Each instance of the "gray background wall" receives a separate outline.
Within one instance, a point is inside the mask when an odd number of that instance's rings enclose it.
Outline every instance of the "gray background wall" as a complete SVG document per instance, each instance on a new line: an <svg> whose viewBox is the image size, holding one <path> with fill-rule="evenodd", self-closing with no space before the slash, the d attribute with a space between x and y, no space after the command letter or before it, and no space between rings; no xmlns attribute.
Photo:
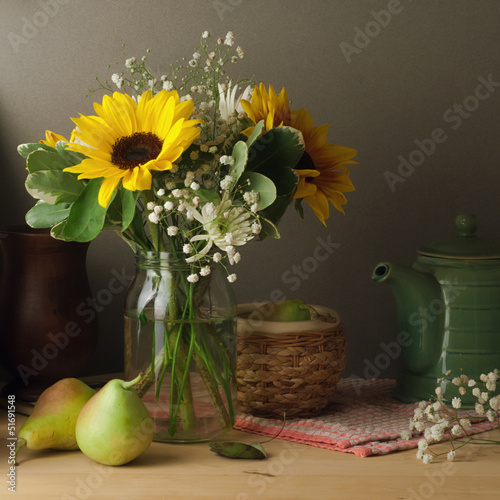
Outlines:
<svg viewBox="0 0 500 500"><path fill-rule="evenodd" d="M68 117L92 112L93 96L85 98L86 88L94 86L94 76L108 79L113 71L106 66L122 57L122 42L127 45L127 56L141 56L151 47L150 61L164 71L176 59L190 56L203 30L222 37L231 29L246 55L236 69L278 89L285 85L293 108L306 107L317 124L330 123L329 141L358 149L358 165L350 170L356 191L347 195L346 215L332 212L325 229L308 209L303 221L291 209L280 226L282 239L246 245L235 286L239 303L266 300L276 288L288 297L298 297L339 310L349 343L347 375L393 377L397 362L383 363L384 346L395 341L398 331L394 301L388 287L371 282L371 271L379 260L391 260L410 265L415 260L417 247L453 233L453 220L458 213L475 212L481 219L480 237L500 240L498 188L500 159L500 71L498 55L500 2L496 0L205 0L0 0L0 150L1 154L0 225L19 223L34 202L24 190L25 164L15 151L18 143L39 141L47 128L69 136L72 125ZM87 371L94 373L122 368L122 316L123 294L115 296L99 315L101 330L99 347ZM132 270L133 256L112 232L93 241L88 256L89 277L94 295L107 286L113 271ZM322 240L338 244L327 260L315 262L313 253ZM402 159L418 164L411 170L397 171ZM387 172L401 176L391 190ZM492 82L474 97L482 78ZM427 141L436 129L437 142ZM420 143L428 154L416 153Z"/></svg>

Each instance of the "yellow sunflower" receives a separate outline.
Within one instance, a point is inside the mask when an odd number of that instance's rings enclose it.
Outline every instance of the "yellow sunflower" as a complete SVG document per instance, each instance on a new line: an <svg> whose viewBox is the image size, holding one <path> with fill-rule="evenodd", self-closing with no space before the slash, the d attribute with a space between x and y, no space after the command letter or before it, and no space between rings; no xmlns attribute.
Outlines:
<svg viewBox="0 0 500 500"><path fill-rule="evenodd" d="M39 142L43 144L47 145L55 149L56 147L56 143L60 141L68 142L68 140L63 136L59 134L57 134L48 130L46 130L46 136L45 140L40 140Z"/></svg>
<svg viewBox="0 0 500 500"><path fill-rule="evenodd" d="M335 145L326 141L328 125L314 127L312 118L304 108L291 112L284 87L278 96L270 84L268 95L262 82L259 87L255 87L251 101L242 100L241 105L251 120L256 124L261 120L265 121L266 131L278 126L287 125L299 130L302 134L305 142L305 152L295 171L299 174L299 181L294 198L299 199L304 199L312 209L323 224L329 216L329 203L344 214L342 206L347 201L343 193L355 190L350 178L346 165L358 163L351 160L358 152L353 149ZM252 133L254 127L250 127L242 132L248 136Z"/></svg>
<svg viewBox="0 0 500 500"><path fill-rule="evenodd" d="M193 107L193 101L180 102L177 92L163 90L153 97L151 90L142 94L138 103L126 94L116 92L111 96L104 96L102 104L94 103L94 109L97 116L82 116L72 119L76 126L75 136L84 144L70 143L68 148L84 154L88 157L78 165L64 169L66 172L79 173L78 179L104 178L98 197L100 206L106 207L120 182L125 189L132 191L150 189L152 181L151 170L162 171L171 169L172 165L200 134L200 130L195 126L202 122L198 120L189 120Z"/></svg>
<svg viewBox="0 0 500 500"><path fill-rule="evenodd" d="M262 120L265 120L266 132L275 127L283 125L289 126L291 122L291 115L286 91L283 87L279 95L275 91L271 84L267 93L264 83L260 83L259 87L255 87L251 98L251 102L243 99L239 103L252 121L256 124ZM241 132L249 137L255 127L250 127Z"/></svg>
<svg viewBox="0 0 500 500"><path fill-rule="evenodd" d="M314 127L312 118L304 108L296 111L292 111L291 126L301 131L304 138L306 151L296 170L299 176L299 183L294 198L299 199L304 199L312 209L323 224L329 216L329 201L338 211L345 213L342 207L347 201L343 193L356 190L349 177L348 167L344 166L358 163L351 160L358 152L351 148L339 146L326 141L329 126L326 124Z"/></svg>

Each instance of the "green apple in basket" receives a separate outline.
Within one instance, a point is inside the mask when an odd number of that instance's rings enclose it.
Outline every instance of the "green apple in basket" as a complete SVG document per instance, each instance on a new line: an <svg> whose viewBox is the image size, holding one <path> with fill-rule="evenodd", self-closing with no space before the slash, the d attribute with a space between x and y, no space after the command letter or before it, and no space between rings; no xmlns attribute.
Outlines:
<svg viewBox="0 0 500 500"><path fill-rule="evenodd" d="M276 322L291 322L308 321L312 320L332 323L335 322L335 318L328 312L320 312L316 309L301 299L289 299L284 301L274 302L264 303L262 307L263 310L265 307L264 316L265 321Z"/></svg>
<svg viewBox="0 0 500 500"><path fill-rule="evenodd" d="M291 299L283 301L270 303L269 306L272 307L270 314L266 315L265 319L268 321L306 321L311 319L311 311L315 311L301 299Z"/></svg>

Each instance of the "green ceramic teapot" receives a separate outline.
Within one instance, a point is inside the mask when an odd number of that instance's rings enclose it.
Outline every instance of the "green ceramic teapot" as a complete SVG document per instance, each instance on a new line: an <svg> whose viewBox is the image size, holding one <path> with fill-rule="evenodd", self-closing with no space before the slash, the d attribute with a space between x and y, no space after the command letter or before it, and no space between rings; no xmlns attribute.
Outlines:
<svg viewBox="0 0 500 500"><path fill-rule="evenodd" d="M396 398L404 402L426 400L433 396L441 378L451 379L464 374L478 381L480 375L500 368L500 246L474 236L480 222L475 215L460 215L455 220L458 236L434 243L419 250L416 263L410 268L384 262L377 264L371 278L378 282L386 282L391 286L396 300L399 327L408 340L403 347L395 392ZM458 389L454 384L443 384L444 400L448 404L454 396L458 396ZM477 400L468 388L466 395L461 396L463 406L472 406Z"/></svg>

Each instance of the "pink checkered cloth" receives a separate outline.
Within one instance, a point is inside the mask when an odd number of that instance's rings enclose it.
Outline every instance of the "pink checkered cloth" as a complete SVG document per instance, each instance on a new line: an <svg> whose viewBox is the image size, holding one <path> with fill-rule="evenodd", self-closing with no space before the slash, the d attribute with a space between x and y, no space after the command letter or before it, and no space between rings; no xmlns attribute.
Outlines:
<svg viewBox="0 0 500 500"><path fill-rule="evenodd" d="M392 394L395 384L395 380L383 379L366 380L353 378L340 380L335 395L328 406L319 417L308 419L292 419L286 423L278 438L299 443L332 450L351 453L361 457L386 454L395 451L417 448L420 436L410 440L400 439L401 432L408 429L409 421L417 404L403 404L393 399ZM283 425L283 420L259 418L247 414L239 413L236 422L235 429L255 434L272 437L277 435ZM486 420L473 424L470 434L475 434L495 429L498 424Z"/></svg>

